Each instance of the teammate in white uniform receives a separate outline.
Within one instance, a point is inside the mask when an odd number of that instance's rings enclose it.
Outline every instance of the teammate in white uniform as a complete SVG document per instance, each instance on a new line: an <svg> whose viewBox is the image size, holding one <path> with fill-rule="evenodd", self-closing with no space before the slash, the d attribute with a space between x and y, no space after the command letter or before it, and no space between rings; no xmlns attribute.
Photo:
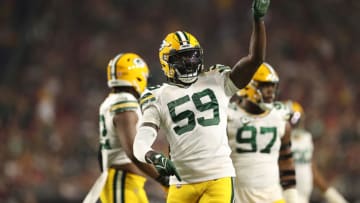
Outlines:
<svg viewBox="0 0 360 203"><path fill-rule="evenodd" d="M314 161L313 157L314 147L311 133L304 128L304 123L305 115L302 106L298 102L290 101L284 102L289 108L291 116L289 120L293 127L291 135L292 143L292 150L294 155L296 170L297 189L299 193L299 197L300 203L309 203L313 186L319 188L327 202L332 203L345 203L347 202L343 196L333 187L331 187L322 174L319 170Z"/></svg>
<svg viewBox="0 0 360 203"><path fill-rule="evenodd" d="M265 15L269 4L269 0L254 0L254 23L249 55L241 59L232 69L228 66L216 65L205 70L203 66L203 51L197 39L189 33L183 31L179 31L168 34L161 45L159 55L161 64L169 83L150 89L142 95L141 102L143 113L142 124L135 138L134 149L135 156L141 161L153 164L161 174L172 175L177 177L170 177L170 186L166 202L182 202L186 203L199 202L212 202L227 203L233 201L233 184L232 177L236 176L230 155L230 150L226 133L227 119L227 107L230 97L240 88L245 87L265 57L265 46L266 40L264 23L261 17ZM164 130L167 139L170 145L170 159L150 147L156 138L157 132L160 128Z"/></svg>
<svg viewBox="0 0 360 203"><path fill-rule="evenodd" d="M83 203L95 203L100 198L102 203L131 203L135 202L142 203L147 203L148 199L144 189L144 184L146 180L144 172L166 185L166 177L159 176L158 172L154 168L140 162L133 157L132 147L138 121L141 117L141 112L138 100L139 97L146 87L149 70L147 65L141 57L133 53L121 53L111 60L107 68L108 84L112 91L103 102L100 107L99 112L99 129L100 136L99 157L102 173L85 199Z"/></svg>
<svg viewBox="0 0 360 203"><path fill-rule="evenodd" d="M254 75L252 80L247 87L238 92L238 98L234 97L234 102L230 104L228 119L228 130L229 141L232 151L231 155L236 171L236 202L256 203L260 202L275 203L286 202L290 203L297 202L297 197L295 188L295 171L290 146L290 134L291 130L290 126L281 113L270 106L275 98L279 79L277 74L269 64L263 63ZM283 197L282 187L287 191Z"/></svg>

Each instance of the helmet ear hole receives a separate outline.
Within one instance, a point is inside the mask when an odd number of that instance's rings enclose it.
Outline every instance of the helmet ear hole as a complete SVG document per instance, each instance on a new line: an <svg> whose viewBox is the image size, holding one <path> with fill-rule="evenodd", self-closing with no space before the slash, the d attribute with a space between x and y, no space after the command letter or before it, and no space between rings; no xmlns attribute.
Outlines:
<svg viewBox="0 0 360 203"><path fill-rule="evenodd" d="M137 81L141 82L143 80L141 78L137 77L137 79L136 77Z"/></svg>

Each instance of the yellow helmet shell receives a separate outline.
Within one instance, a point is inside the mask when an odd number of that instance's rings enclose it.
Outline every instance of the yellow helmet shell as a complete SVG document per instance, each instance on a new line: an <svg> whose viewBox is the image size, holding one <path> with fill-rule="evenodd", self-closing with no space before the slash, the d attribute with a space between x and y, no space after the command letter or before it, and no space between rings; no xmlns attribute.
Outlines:
<svg viewBox="0 0 360 203"><path fill-rule="evenodd" d="M255 73L252 79L253 81L260 82L268 82L277 83L279 82L279 78L278 75L274 69L271 65L267 63L263 63L258 69Z"/></svg>
<svg viewBox="0 0 360 203"><path fill-rule="evenodd" d="M191 34L187 32L183 31L175 31L177 32L170 33L166 36L164 40L163 40L159 50L159 55L160 63L162 67L162 69L167 78L172 79L176 78L176 71L169 63L169 58L170 56L179 52L194 49L199 49L202 58L202 56L203 52L199 43L197 39Z"/></svg>
<svg viewBox="0 0 360 203"><path fill-rule="evenodd" d="M303 118L305 117L303 108L300 103L299 103L295 101L288 101L287 103L290 108L291 112L291 115L290 120L289 120L291 124L296 125L300 122L301 119L305 119Z"/></svg>
<svg viewBox="0 0 360 203"><path fill-rule="evenodd" d="M140 95L144 91L147 85L147 80L149 73L149 69L145 61L138 55L134 53L121 53L114 57L109 63L107 67L107 83L109 87L129 86L133 87Z"/></svg>
<svg viewBox="0 0 360 203"><path fill-rule="evenodd" d="M271 65L267 63L264 63L260 65L258 69L255 73L252 79L248 85L244 88L238 91L237 94L242 97L249 100L255 104L259 104L263 102L261 92L259 89L259 83L273 83L277 84L279 82L279 78L278 75Z"/></svg>
<svg viewBox="0 0 360 203"><path fill-rule="evenodd" d="M241 89L237 92L237 95L254 103L257 104L261 102L261 95L258 91L256 87L255 88L252 84L248 84L245 88Z"/></svg>
<svg viewBox="0 0 360 203"><path fill-rule="evenodd" d="M292 102L292 107L291 105L292 112L297 112L301 114L304 114L304 112L303 108L300 104L300 103L293 101Z"/></svg>

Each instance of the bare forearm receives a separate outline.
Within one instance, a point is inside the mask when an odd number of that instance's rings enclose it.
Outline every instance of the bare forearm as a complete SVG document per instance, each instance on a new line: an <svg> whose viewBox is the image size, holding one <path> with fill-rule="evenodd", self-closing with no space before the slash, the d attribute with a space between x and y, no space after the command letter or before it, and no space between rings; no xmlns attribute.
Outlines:
<svg viewBox="0 0 360 203"><path fill-rule="evenodd" d="M149 164L145 163L143 163L139 161L136 159L132 161L134 162L133 163L142 171L149 176L154 179L157 179L159 176L159 174L153 166Z"/></svg>
<svg viewBox="0 0 360 203"><path fill-rule="evenodd" d="M293 154L291 150L291 142L290 135L291 129L289 124L287 124L285 134L282 140L280 149L279 162L280 176L280 180L281 184L284 189L293 188L296 186L296 181L295 166L293 156Z"/></svg>
<svg viewBox="0 0 360 203"><path fill-rule="evenodd" d="M316 163L313 162L312 164L313 180L315 186L320 189L323 193L329 188L329 184L328 183L325 179L325 178L320 172L317 167Z"/></svg>
<svg viewBox="0 0 360 203"><path fill-rule="evenodd" d="M257 64L259 65L265 60L266 52L266 38L265 25L263 20L261 19L254 20L253 23L253 28L254 26L253 32L251 38L249 50L250 56L252 56L252 61Z"/></svg>
<svg viewBox="0 0 360 203"><path fill-rule="evenodd" d="M281 184L283 188L283 189L294 188L296 185L295 167L294 166L293 160L292 158L288 158L285 160L281 160L279 161L280 179Z"/></svg>
<svg viewBox="0 0 360 203"><path fill-rule="evenodd" d="M246 86L250 81L256 71L260 65L264 62L265 58L266 50L266 34L264 21L261 19L253 20L253 29L250 42L249 51L249 55L240 59L235 65L230 76L230 77L234 83L238 88L242 88Z"/></svg>

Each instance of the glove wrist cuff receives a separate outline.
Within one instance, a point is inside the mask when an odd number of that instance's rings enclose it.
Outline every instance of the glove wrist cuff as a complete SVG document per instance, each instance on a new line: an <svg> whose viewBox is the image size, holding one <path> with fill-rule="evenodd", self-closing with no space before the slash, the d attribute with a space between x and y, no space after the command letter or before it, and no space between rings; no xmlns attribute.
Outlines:
<svg viewBox="0 0 360 203"><path fill-rule="evenodd" d="M253 19L254 17L255 22L263 21L264 17L265 16L261 16L253 14Z"/></svg>
<svg viewBox="0 0 360 203"><path fill-rule="evenodd" d="M158 157L159 156L160 156L162 155L158 153L153 151L150 151L146 153L145 158L146 162L150 164L153 164L156 160Z"/></svg>

